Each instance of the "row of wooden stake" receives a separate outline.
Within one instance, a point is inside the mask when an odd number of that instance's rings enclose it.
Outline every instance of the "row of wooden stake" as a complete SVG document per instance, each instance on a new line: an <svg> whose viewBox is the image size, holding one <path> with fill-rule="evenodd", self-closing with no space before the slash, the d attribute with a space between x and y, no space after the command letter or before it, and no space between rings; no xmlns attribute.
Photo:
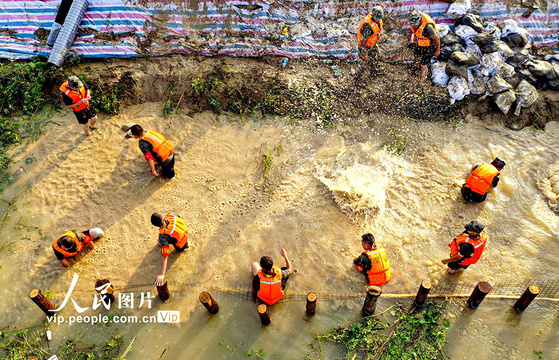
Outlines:
<svg viewBox="0 0 559 360"><path fill-rule="evenodd" d="M370 316L375 313L377 302L382 292L381 288L376 286L368 286L362 310L363 316ZM487 282L479 282L473 291L467 301L467 305L473 309L477 309L483 300L493 287ZM525 310L528 306L540 292L539 287L531 284L522 295L515 303L512 307L519 313ZM29 292L29 296L47 316L53 315L54 306L37 288ZM419 307L423 306L431 289L431 284L429 280L423 280L420 286L414 301L414 306ZM211 314L217 314L219 310L219 305L215 300L208 292L204 291L199 295L199 300ZM317 294L313 292L307 294L306 311L308 316L313 316L316 311ZM271 323L270 313L266 304L260 304L257 310L263 325L267 325ZM157 287L158 294L160 298L164 302L168 300L170 296L170 292L166 280L162 285ZM104 293L100 294L104 301L115 302L114 289L111 285ZM96 287L108 283L108 280L97 280Z"/></svg>

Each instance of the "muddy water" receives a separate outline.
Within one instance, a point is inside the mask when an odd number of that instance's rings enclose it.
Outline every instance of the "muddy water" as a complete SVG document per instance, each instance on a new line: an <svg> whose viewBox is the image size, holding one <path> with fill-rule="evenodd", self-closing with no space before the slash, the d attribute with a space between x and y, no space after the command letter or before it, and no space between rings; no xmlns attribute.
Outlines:
<svg viewBox="0 0 559 360"><path fill-rule="evenodd" d="M252 303L242 297L250 285L250 263L266 253L281 264L280 247L286 248L296 270L287 287L292 294L305 294L309 291L340 294L364 291L365 282L352 267L352 259L360 253L360 235L370 230L390 255L394 278L383 288L387 292L413 292L422 278L435 282L545 280L559 277L558 217L559 175L558 123L550 123L545 132L529 129L516 132L468 118L456 127L445 123L420 123L377 117L350 120L334 129L321 130L307 124L291 124L278 120L244 120L208 115L161 117L161 104L143 104L128 109L121 115L100 120L100 129L87 139L71 114L61 114L38 142L15 150L15 180L1 196L5 223L1 231L2 244L11 244L0 252L0 306L3 324L33 325L42 321L41 313L25 296L32 287L53 291L59 305L75 273L81 276L73 297L81 307L91 306L93 284L96 278L107 278L122 292L135 293L135 310L118 309L110 314L155 315L158 310L179 310L180 324L130 324L117 326L127 340L138 336L129 357L135 359L157 358L167 347L165 358L238 358L251 349L261 349L277 358L304 358L314 331L324 331L341 320L357 318L361 300L337 300L320 304L321 313L309 323L303 314L301 301L288 301L273 307L273 326L261 328ZM488 313L465 313L458 305L451 311L452 358L498 359L503 350L494 348L495 339L512 347L510 358L532 358L534 349L558 357L556 317L541 319L546 312L558 313L554 304L541 304L520 317L507 312L507 303L494 301ZM190 247L185 253L170 255L167 276L173 296L165 305L154 299L152 309L138 308L141 292L156 292L151 285L161 266L156 231L148 219L153 211L180 213L190 228ZM119 126L136 123L160 131L175 145L177 177L170 181L152 177L135 141L124 137ZM439 260L448 256L448 243L473 218L486 222L489 242L481 261L462 274L449 277ZM472 166L497 156L507 161L500 184L481 205L465 204L459 189ZM101 226L106 236L68 270L61 268L50 247L55 238L68 229L82 230ZM219 316L210 317L197 301L199 292L211 287L222 308ZM86 331L88 326L63 324L50 326L61 341L70 331ZM463 351L478 335L467 328L487 332L479 346L464 355ZM62 314L77 315L70 301ZM82 315L107 314L102 310L89 310ZM530 327L543 330L541 334L525 334ZM242 290L225 292L218 289L235 287ZM268 167L263 166L264 154L271 160Z"/></svg>

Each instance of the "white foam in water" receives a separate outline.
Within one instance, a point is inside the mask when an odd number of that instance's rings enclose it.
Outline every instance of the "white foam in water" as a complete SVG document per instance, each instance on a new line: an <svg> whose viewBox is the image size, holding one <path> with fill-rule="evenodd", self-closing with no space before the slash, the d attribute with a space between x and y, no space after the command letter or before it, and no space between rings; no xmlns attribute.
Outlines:
<svg viewBox="0 0 559 360"><path fill-rule="evenodd" d="M335 170L328 175L324 175L324 169L317 169L317 179L324 183L332 193L335 200L340 207L341 211L349 215L360 214L372 215L376 216L383 213L386 201L386 194L385 190L388 185L388 178L385 172L378 167L356 164L349 166L350 167Z"/></svg>
<svg viewBox="0 0 559 360"><path fill-rule="evenodd" d="M547 199L549 205L552 210L557 214L559 214L559 162L555 162L547 171L543 171L539 174L538 185L539 188Z"/></svg>

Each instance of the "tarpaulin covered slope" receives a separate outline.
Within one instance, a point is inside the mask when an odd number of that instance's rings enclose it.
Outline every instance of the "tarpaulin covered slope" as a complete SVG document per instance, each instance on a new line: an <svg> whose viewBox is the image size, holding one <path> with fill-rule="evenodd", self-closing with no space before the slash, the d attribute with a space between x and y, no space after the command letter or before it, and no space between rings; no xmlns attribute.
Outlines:
<svg viewBox="0 0 559 360"><path fill-rule="evenodd" d="M83 54L85 58L153 56L175 53L191 53L207 55L259 56L272 54L294 57L316 56L323 57L356 58L355 34L359 23L373 5L382 4L393 18L400 19L404 31L407 24L405 17L411 10L416 9L428 13L439 23L453 24L453 20L444 16L450 4L445 2L416 0L375 2L345 1L248 1L225 0L147 1L89 0L89 5L70 51ZM45 46L46 38L56 16L59 0L26 0L14 1L0 0L0 57L13 59L34 57L38 55L49 56L50 48ZM511 17L530 32L536 46L550 46L559 53L559 3L550 0L542 9L536 9L527 19L521 16L527 9L520 6L520 0L473 0L473 10L484 18L496 22Z"/></svg>

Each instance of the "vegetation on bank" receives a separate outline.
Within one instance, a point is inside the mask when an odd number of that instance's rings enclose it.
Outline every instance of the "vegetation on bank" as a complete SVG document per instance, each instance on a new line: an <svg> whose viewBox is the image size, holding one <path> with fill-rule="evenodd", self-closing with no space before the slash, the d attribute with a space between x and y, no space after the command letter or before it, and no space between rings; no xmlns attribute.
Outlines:
<svg viewBox="0 0 559 360"><path fill-rule="evenodd" d="M324 345L335 345L341 348L344 353L344 359L351 359L362 358L366 360L375 360L379 359L388 360L438 360L448 359L443 349L446 344L446 331L449 326L449 321L442 321L445 302L438 303L428 302L422 310L410 309L401 304L394 305L385 311L363 319L351 325L338 327L325 334L316 334L312 346L315 357L307 357L308 360L317 359L325 359L324 352ZM388 318L387 313L391 316L392 320Z"/></svg>
<svg viewBox="0 0 559 360"><path fill-rule="evenodd" d="M332 126L336 117L333 104L335 97L332 87L327 84L313 85L290 83L259 74L250 74L228 71L226 67L217 67L210 72L198 77L191 81L192 94L194 103L198 104L199 110L209 109L218 114L229 112L237 114L243 117L252 115L259 111L262 115L283 116L299 119L309 119L315 122L318 127Z"/></svg>
<svg viewBox="0 0 559 360"><path fill-rule="evenodd" d="M120 357L118 355L123 344L122 336L119 336L117 331L107 332L108 337L97 344L90 344L84 341L79 337L68 340L57 348L51 348L46 335L47 328L41 325L33 328L12 328L8 327L0 330L0 358L8 360L45 359L55 355L60 359L69 360L96 360L123 359L130 347L130 345Z"/></svg>

